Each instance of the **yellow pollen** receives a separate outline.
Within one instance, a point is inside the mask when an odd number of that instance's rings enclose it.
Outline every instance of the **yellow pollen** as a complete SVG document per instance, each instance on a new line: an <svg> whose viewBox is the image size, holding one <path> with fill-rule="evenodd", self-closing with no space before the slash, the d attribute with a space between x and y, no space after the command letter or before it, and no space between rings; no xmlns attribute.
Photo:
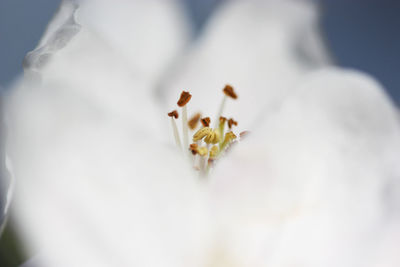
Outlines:
<svg viewBox="0 0 400 267"><path fill-rule="evenodd" d="M216 158L217 157L219 153L219 149L218 146L214 145L210 150L209 158L210 157L212 159Z"/></svg>
<svg viewBox="0 0 400 267"><path fill-rule="evenodd" d="M193 141L196 142L202 139L206 136L209 135L210 132L212 132L212 129L208 127L203 127L205 128L202 128L195 133L193 137Z"/></svg>
<svg viewBox="0 0 400 267"><path fill-rule="evenodd" d="M225 140L223 141L228 141L228 142L232 141L238 137L231 131L229 132L227 132L225 136Z"/></svg>
<svg viewBox="0 0 400 267"><path fill-rule="evenodd" d="M204 141L208 144L215 144L219 142L221 138L221 136L219 132L220 131L214 130L212 130L204 139Z"/></svg>
<svg viewBox="0 0 400 267"><path fill-rule="evenodd" d="M206 156L208 154L208 150L207 147L200 147L197 149L197 153L201 156Z"/></svg>
<svg viewBox="0 0 400 267"><path fill-rule="evenodd" d="M222 143L220 147L220 149L221 151L234 140L238 137L232 132L227 132L225 135L224 141Z"/></svg>

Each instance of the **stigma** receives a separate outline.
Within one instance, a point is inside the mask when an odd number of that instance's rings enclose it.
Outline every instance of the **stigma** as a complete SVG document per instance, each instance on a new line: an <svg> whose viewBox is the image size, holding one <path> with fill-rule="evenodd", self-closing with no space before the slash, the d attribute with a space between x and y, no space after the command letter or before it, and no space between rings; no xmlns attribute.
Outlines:
<svg viewBox="0 0 400 267"><path fill-rule="evenodd" d="M177 110L168 113L168 116L171 117L172 126L176 144L183 152L184 156L189 158L193 165L194 169L200 171L201 174L207 175L219 159L227 154L229 148L240 141L243 131L238 137L233 131L233 126L238 126L238 122L231 118L223 116L225 104L227 99L237 100L238 96L234 89L231 85L226 85L223 89L222 101L216 117L213 122L210 117L201 117L201 113L195 113L190 120L187 119L188 105L192 97L190 93L183 90L176 105L182 109L182 136L183 142L181 142L175 121L179 118L179 114ZM189 131L190 133L192 143L189 144ZM210 126L214 122L214 127Z"/></svg>

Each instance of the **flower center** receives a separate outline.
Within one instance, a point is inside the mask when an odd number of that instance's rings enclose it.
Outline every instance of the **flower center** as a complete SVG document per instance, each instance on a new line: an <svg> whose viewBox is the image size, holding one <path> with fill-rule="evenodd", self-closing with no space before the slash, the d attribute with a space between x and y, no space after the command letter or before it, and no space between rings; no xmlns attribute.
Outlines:
<svg viewBox="0 0 400 267"><path fill-rule="evenodd" d="M238 97L232 86L226 85L223 90L224 95L214 124L214 128L210 127L211 121L210 117L202 117L200 113L195 113L188 121L187 116L187 106L192 96L189 92L183 91L177 103L181 109L182 117L182 125L183 147L176 122L180 116L176 109L167 114L171 119L171 124L176 144L179 149L183 151L184 156L188 156L195 169L204 175L208 174L218 160L227 153L228 149L239 140L243 138L245 132L240 133L239 138L232 132L233 127L238 125L238 122L231 118L228 119L222 116L227 99L237 99ZM192 134L192 143L189 145L189 130Z"/></svg>

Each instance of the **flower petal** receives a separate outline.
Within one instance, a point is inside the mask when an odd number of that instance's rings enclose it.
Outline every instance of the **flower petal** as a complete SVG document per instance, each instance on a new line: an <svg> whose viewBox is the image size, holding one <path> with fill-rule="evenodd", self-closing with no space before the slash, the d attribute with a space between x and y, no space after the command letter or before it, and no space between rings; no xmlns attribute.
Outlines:
<svg viewBox="0 0 400 267"><path fill-rule="evenodd" d="M221 222L229 239L231 257L236 257L238 262L251 262L253 266L377 266L383 259L389 267L399 261L392 248L399 242L397 237L389 238L385 228L399 223L399 213L398 196L400 192L400 169L397 163L400 153L400 126L396 109L376 82L366 75L351 71L329 69L313 73L304 80L276 114L263 122L260 128L234 149L230 155L217 166L212 187L217 205L216 214L220 214ZM386 259L377 253L378 249L387 252ZM391 233L398 234L398 228L392 228ZM237 255L238 250L245 251ZM246 234L256 231L253 235Z"/></svg>
<svg viewBox="0 0 400 267"><path fill-rule="evenodd" d="M194 111L200 110L212 118L216 115L222 96L221 90L227 82L235 87L239 97L237 102L227 104L224 116L232 116L238 120L243 129L251 129L258 120L261 112L265 113L278 108L284 98L293 88L302 75L312 70L331 63L317 31L316 7L310 2L304 1L227 1L213 17L206 27L203 34L188 55L183 61L179 70L172 76L171 81L162 92L165 96L169 107L175 103L180 90L188 90L194 95L189 108Z"/></svg>
<svg viewBox="0 0 400 267"><path fill-rule="evenodd" d="M176 16L175 1L121 1L117 4L106 1L84 1L78 9L65 1L39 47L33 54L39 57L46 55L45 51L52 51L49 61L39 67L34 59L30 67L40 75L41 80L36 80L27 75L24 81L16 85L8 100L11 135L8 146L13 163L15 178L18 182L15 199L16 206L15 211L24 239L32 252L41 251L38 259L43 266L189 266L188 259L200 258L209 232L208 219L202 188L193 178L189 167L174 149L159 142L161 136L166 134L160 130L159 120L162 115L154 100L153 89L158 84L159 73L166 68L181 46L186 33L176 25L180 19ZM77 26L69 18L65 24L59 16L64 17L63 11L70 11L66 17L75 18L81 29L73 35L67 29ZM143 47L147 46L148 55L142 55ZM164 38L170 32L170 38Z"/></svg>

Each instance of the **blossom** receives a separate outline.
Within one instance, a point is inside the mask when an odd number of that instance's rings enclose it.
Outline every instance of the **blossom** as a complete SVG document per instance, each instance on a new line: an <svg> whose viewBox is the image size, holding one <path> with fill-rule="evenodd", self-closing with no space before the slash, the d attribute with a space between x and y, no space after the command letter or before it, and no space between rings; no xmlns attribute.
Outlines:
<svg viewBox="0 0 400 267"><path fill-rule="evenodd" d="M127 1L86 0L78 2L64 1L36 49L27 56L25 63L25 79L18 84L9 99L10 129L9 152L17 185L15 214L27 246L33 251L39 251L40 266L349 266L396 266L400 260L396 250L400 239L399 209L400 171L397 161L400 157L400 127L396 109L373 78L353 70L343 70L332 66L317 31L317 13L313 3L306 1L229 1L215 14L195 44L189 44L188 27L178 2L173 0ZM221 159L207 179L200 179L175 148L166 113L174 106L181 90L189 90L193 96L188 112L196 112L201 108L205 115L214 116L220 99L214 96L226 83L234 84L241 98L235 105L226 104L226 113L238 120L242 129L251 130L252 134Z"/></svg>

